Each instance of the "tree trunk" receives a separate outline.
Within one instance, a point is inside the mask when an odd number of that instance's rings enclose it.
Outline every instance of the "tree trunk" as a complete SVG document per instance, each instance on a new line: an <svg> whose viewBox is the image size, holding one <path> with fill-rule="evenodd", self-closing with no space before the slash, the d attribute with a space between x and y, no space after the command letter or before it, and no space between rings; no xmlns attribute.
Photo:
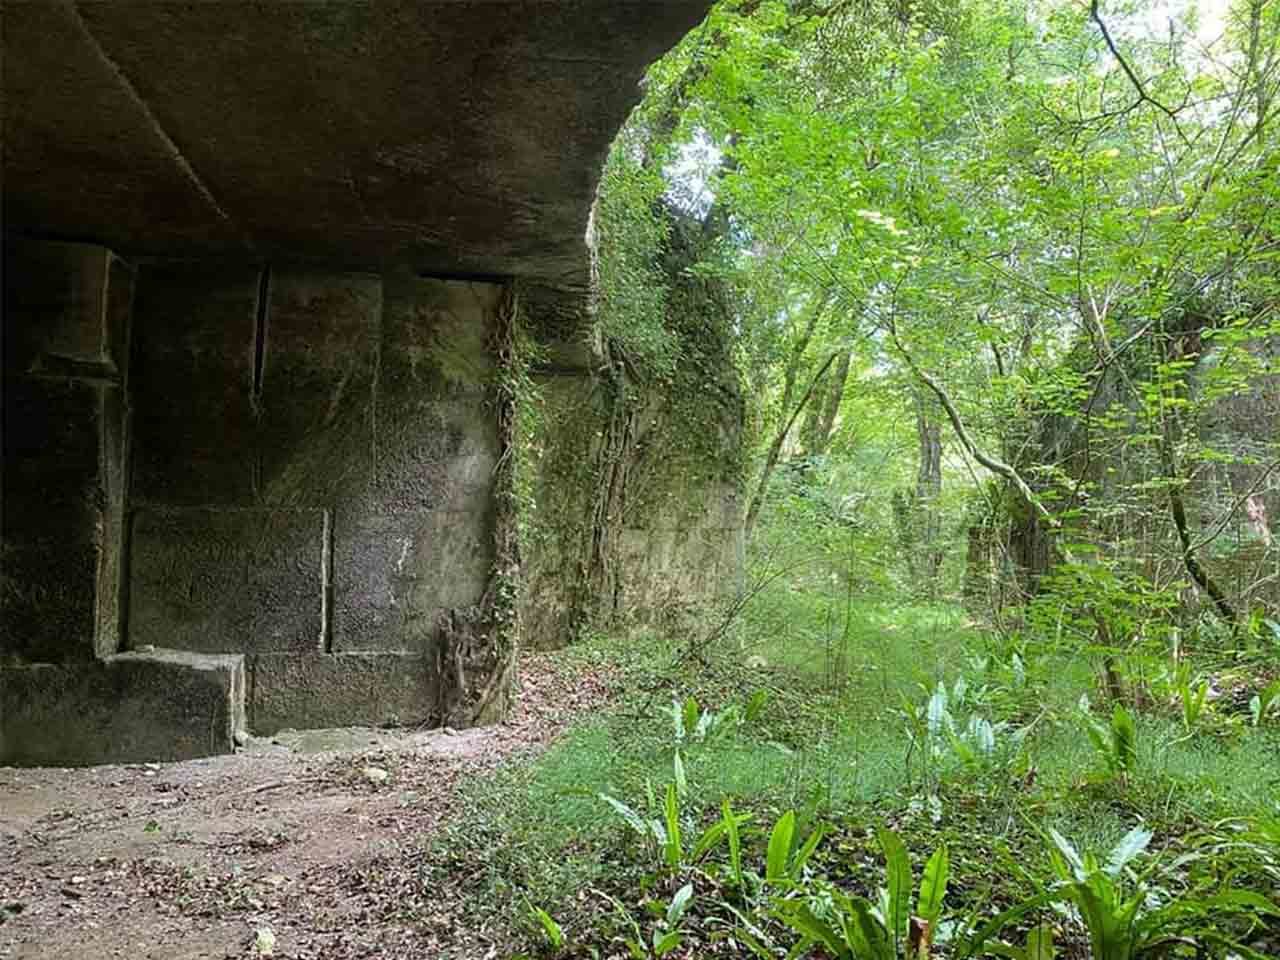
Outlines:
<svg viewBox="0 0 1280 960"><path fill-rule="evenodd" d="M923 397L917 397L916 412L919 459L917 481L915 492L915 527L918 532L917 547L920 551L921 571L930 597L936 594L938 572L941 566L942 552L939 541L941 532L938 505L942 485L941 466L941 423L932 417Z"/></svg>
<svg viewBox="0 0 1280 960"><path fill-rule="evenodd" d="M820 397L810 406L802 432L802 448L807 456L820 456L825 454L830 442L849 376L852 358L852 349L841 354L831 377L825 380L820 390Z"/></svg>
<svg viewBox="0 0 1280 960"><path fill-rule="evenodd" d="M973 612L991 611L994 606L992 587L994 580L992 557L993 547L993 529L984 522L969 526L967 533L967 546L965 568L962 591L965 608Z"/></svg>
<svg viewBox="0 0 1280 960"><path fill-rule="evenodd" d="M744 538L749 541L766 493L772 473L776 466L787 437L795 422L814 394L816 387L838 356L833 352L826 360L815 375L793 412L775 436L770 446L762 472L749 506L744 525Z"/></svg>
<svg viewBox="0 0 1280 960"><path fill-rule="evenodd" d="M1009 552L1015 568L1018 594L1017 602L1026 602L1037 594L1040 581L1053 564L1053 531L1048 528L1042 518L1027 502L1018 490L1010 489L1008 494L1013 502L1010 509Z"/></svg>

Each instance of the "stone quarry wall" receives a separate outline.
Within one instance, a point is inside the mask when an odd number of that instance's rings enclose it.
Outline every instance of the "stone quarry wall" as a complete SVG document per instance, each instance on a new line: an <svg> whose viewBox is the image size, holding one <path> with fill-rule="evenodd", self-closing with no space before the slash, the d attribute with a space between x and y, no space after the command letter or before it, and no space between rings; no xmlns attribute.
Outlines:
<svg viewBox="0 0 1280 960"><path fill-rule="evenodd" d="M281 727L425 722L440 714L438 619L481 602L494 562L494 474L501 447L490 391L496 375L490 339L503 288L496 284L204 263L130 265L98 246L10 242L5 271L3 534L0 603L0 762L80 762L90 759L184 756L227 750L239 728L267 734ZM204 700L169 675L206 679ZM79 703L103 705L91 722L81 722Z"/></svg>
<svg viewBox="0 0 1280 960"><path fill-rule="evenodd" d="M591 340L589 319L576 339L519 326L513 285L208 261L128 263L100 246L10 239L5 256L3 479L0 523L0 763L57 764L182 758L229 751L241 733L269 734L283 727L484 722L504 712L517 639L542 647L562 645L588 625L657 621L732 587L738 557L740 402L731 384L697 393L694 381L667 388L636 383ZM721 340L696 368L724 370Z"/></svg>
<svg viewBox="0 0 1280 960"><path fill-rule="evenodd" d="M529 470L525 520L522 619L529 644L553 649L572 642L587 628L680 627L738 589L742 561L741 452L741 402L736 393L672 396L672 392L629 382L623 371L587 362L586 351L578 351L579 367L560 362L535 365L532 370L532 429L525 446Z"/></svg>
<svg viewBox="0 0 1280 960"><path fill-rule="evenodd" d="M710 280L684 269L688 255L679 249L669 257L666 325L678 342L679 362L672 374L645 377L612 349L590 318L533 333L539 348L529 370L528 416L520 450L528 468L524 489L525 588L521 614L531 643L553 647L569 643L585 629L638 627L683 628L735 594L741 587L744 404L733 359L729 320Z"/></svg>
<svg viewBox="0 0 1280 960"><path fill-rule="evenodd" d="M230 749L239 731L334 723L484 722L504 712L521 625L519 529L532 471L515 452L526 371L516 348L518 284L552 310L581 308L591 286L584 232L607 146L640 94L642 72L706 13L708 1L546 4L534 17L518 3L393 1L375 4L0 4L4 113L4 394L0 512L0 762L69 763L196 756ZM546 563L533 545L536 585L586 603L577 547ZM591 513L600 499L591 485L549 492L557 510ZM600 381L594 366L564 381L568 393ZM560 637L554 619L537 617L527 630ZM592 438L555 436L546 443L574 450ZM500 278L497 282L449 282L422 274Z"/></svg>

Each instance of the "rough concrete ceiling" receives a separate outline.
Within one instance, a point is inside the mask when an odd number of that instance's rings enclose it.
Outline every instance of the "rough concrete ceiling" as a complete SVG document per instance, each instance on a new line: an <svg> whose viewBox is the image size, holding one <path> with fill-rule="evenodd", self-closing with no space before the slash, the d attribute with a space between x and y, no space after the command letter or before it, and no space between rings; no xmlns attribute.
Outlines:
<svg viewBox="0 0 1280 960"><path fill-rule="evenodd" d="M12 2L3 2L4 214L6 228L103 243L134 256L184 257L212 255L314 261L365 268L407 267L426 273L518 275L561 287L580 287L585 277L583 233L601 163L612 136L637 98L641 72L705 14L705 0L622 2L240 2Z"/></svg>

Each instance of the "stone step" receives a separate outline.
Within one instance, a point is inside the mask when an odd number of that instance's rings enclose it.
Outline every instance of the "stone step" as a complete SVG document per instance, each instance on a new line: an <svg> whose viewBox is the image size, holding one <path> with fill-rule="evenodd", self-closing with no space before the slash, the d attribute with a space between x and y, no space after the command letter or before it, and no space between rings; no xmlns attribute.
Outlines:
<svg viewBox="0 0 1280 960"><path fill-rule="evenodd" d="M233 751L236 732L245 729L245 671L243 654L204 654L162 649L118 653L102 660L72 664L40 664L0 668L0 763L24 766L76 766L110 763L185 760Z"/></svg>

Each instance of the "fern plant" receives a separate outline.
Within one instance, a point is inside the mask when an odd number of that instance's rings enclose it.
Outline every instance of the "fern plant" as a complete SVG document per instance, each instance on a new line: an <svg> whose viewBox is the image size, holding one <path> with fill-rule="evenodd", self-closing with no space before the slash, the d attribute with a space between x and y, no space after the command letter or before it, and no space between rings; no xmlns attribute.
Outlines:
<svg viewBox="0 0 1280 960"><path fill-rule="evenodd" d="M1087 734L1096 752L1103 761L1107 775L1125 780L1136 769L1138 733L1136 723L1132 713L1119 704L1115 706L1109 723L1104 723L1089 713L1087 697L1082 697L1080 704Z"/></svg>
<svg viewBox="0 0 1280 960"><path fill-rule="evenodd" d="M1249 706L1251 724L1255 727L1261 726L1272 713L1276 712L1276 708L1280 708L1280 679L1276 679L1262 689L1250 699Z"/></svg>
<svg viewBox="0 0 1280 960"><path fill-rule="evenodd" d="M1209 681L1203 677L1194 683L1185 675L1179 678L1177 688L1178 697L1181 705L1181 713L1184 729L1189 736L1195 730L1206 711L1207 697L1210 687Z"/></svg>
<svg viewBox="0 0 1280 960"><path fill-rule="evenodd" d="M821 883L813 895L776 899L770 913L802 938L789 955L796 956L817 945L838 960L926 960L942 909L949 876L949 858L946 846L938 847L926 864L919 888L913 895L913 878L906 847L896 833L883 828L877 835L886 863L886 882L875 905L860 896L848 895L832 884Z"/></svg>
<svg viewBox="0 0 1280 960"><path fill-rule="evenodd" d="M1087 931L1091 960L1142 960L1167 956L1172 950L1187 947L1202 955L1212 946L1245 960L1263 960L1263 955L1232 938L1222 922L1235 916L1250 921L1264 915L1280 916L1280 908L1256 892L1231 888L1220 889L1210 895L1172 895L1155 881L1161 862L1154 858L1140 871L1133 866L1148 848L1153 834L1142 828L1134 828L1120 840L1103 861L1091 852L1082 853L1057 831L1048 830L1050 864L1058 882L997 918L1000 926L1051 903L1063 908ZM1019 960L1038 960L1046 948L1042 938L1021 948L985 940L993 932L989 928L971 944L975 953L995 954ZM1182 857L1176 866L1183 869L1191 857Z"/></svg>

